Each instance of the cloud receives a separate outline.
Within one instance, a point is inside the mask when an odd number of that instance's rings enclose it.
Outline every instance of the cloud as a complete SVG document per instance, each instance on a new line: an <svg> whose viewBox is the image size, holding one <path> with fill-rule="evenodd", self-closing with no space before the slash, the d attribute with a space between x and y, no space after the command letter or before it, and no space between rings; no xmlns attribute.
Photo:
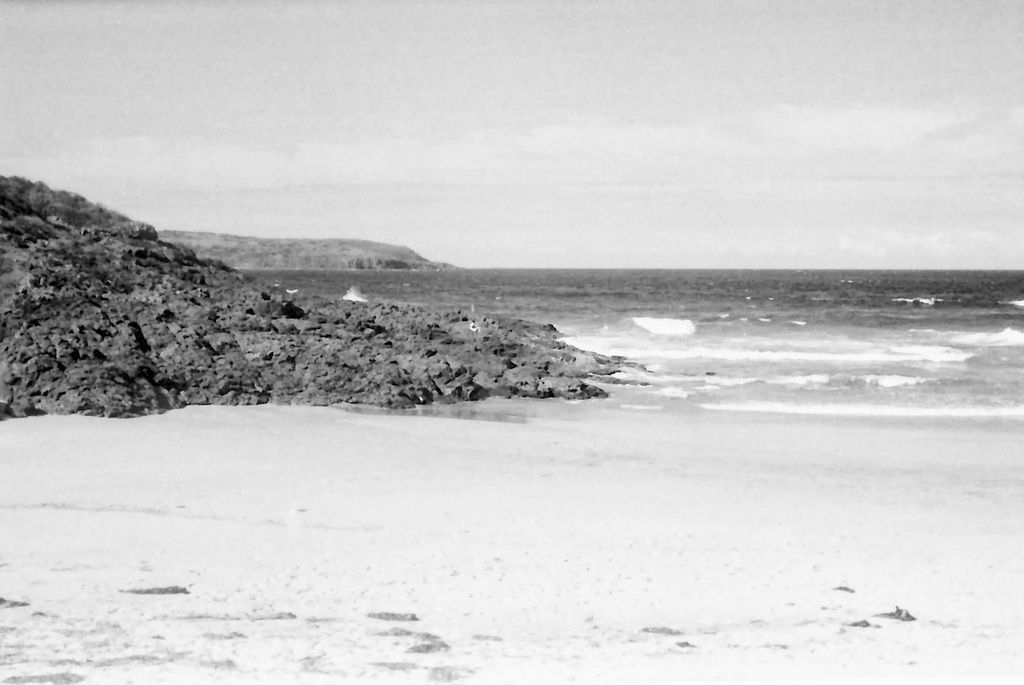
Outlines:
<svg viewBox="0 0 1024 685"><path fill-rule="evenodd" d="M942 109L865 107L833 108L782 105L742 115L674 125L616 124L598 120L575 120L520 129L500 128L474 130L455 138L382 137L371 139L296 142L290 146L231 143L195 138L173 140L147 136L91 140L44 155L23 155L20 159L8 158L7 171L70 183L90 178L198 189L274 188L310 184L360 185L364 184L547 185L629 185L656 188L697 186L742 187L760 184L768 193L786 183L805 183L809 193L821 179L846 175L879 178L916 178L924 174L1024 172L1024 106L987 118Z"/></svg>
<svg viewBox="0 0 1024 685"><path fill-rule="evenodd" d="M767 141L795 145L803 152L820 152L862 150L888 150L905 149L925 142L931 137L969 122L970 118L955 112L941 110L886 107L857 107L849 108L805 107L782 105L756 113L750 118L751 127Z"/></svg>

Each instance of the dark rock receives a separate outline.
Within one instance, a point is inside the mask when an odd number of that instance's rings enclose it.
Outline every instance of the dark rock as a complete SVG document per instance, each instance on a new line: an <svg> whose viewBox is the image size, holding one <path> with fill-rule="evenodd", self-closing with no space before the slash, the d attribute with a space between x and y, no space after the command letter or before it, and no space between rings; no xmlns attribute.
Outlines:
<svg viewBox="0 0 1024 685"><path fill-rule="evenodd" d="M419 618L414 614L408 613L378 612L374 612L367 615L370 618L389 621L419 621Z"/></svg>
<svg viewBox="0 0 1024 685"><path fill-rule="evenodd" d="M862 620L854 622L846 624L851 627L874 627L866 620Z"/></svg>
<svg viewBox="0 0 1024 685"><path fill-rule="evenodd" d="M275 613L263 614L258 614L250 616L250 620L257 621L282 620L293 620L297 618L297 616L290 612L273 612Z"/></svg>
<svg viewBox="0 0 1024 685"><path fill-rule="evenodd" d="M902 621L908 622L917 620L906 609L902 609L897 606L893 612L884 613L875 615L878 617Z"/></svg>
<svg viewBox="0 0 1024 685"><path fill-rule="evenodd" d="M696 648L694 647L696 646L691 643L684 641L676 643L677 645L678 646L684 648Z"/></svg>
<svg viewBox="0 0 1024 685"><path fill-rule="evenodd" d="M181 594L189 594L189 592L186 588L178 586L171 586L167 587L163 587L139 589L122 590L123 593L142 595L158 595Z"/></svg>
<svg viewBox="0 0 1024 685"><path fill-rule="evenodd" d="M495 636L480 634L472 635L472 639L484 641L503 641L503 638Z"/></svg>
<svg viewBox="0 0 1024 685"><path fill-rule="evenodd" d="M410 653L427 653L446 652L450 650L450 647L447 643L437 640L432 641L412 646L405 652Z"/></svg>
<svg viewBox="0 0 1024 685"><path fill-rule="evenodd" d="M20 179L0 177L0 410L0 415L19 417L46 413L125 417L157 413L195 404L250 405L268 403L326 405L356 403L396 408L504 397L587 399L604 397L606 392L587 381L605 377L626 366L622 359L577 350L559 341L553 327L515 320L498 320L457 311L441 311L384 303L301 303L243 277L217 261L199 259L191 250L159 240L155 229L71 195Z"/></svg>
<svg viewBox="0 0 1024 685"><path fill-rule="evenodd" d="M666 627L646 627L639 632L662 635L677 636L685 634L681 631Z"/></svg>
<svg viewBox="0 0 1024 685"><path fill-rule="evenodd" d="M848 587L844 586L840 586L833 588L833 590L838 591L849 593L853 593L856 592L852 589Z"/></svg>

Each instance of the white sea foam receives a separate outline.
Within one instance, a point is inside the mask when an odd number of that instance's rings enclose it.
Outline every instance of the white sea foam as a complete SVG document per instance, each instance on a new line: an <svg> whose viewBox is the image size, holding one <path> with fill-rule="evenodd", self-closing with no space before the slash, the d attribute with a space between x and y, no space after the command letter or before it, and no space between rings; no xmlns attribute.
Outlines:
<svg viewBox="0 0 1024 685"><path fill-rule="evenodd" d="M712 384L716 387L728 387L745 385L758 382L763 382L762 379L754 378L731 378L716 376L707 378L708 388Z"/></svg>
<svg viewBox="0 0 1024 685"><path fill-rule="evenodd" d="M860 377L865 383L881 387L888 388L912 386L928 382L927 378L903 376L901 375L876 375L873 374Z"/></svg>
<svg viewBox="0 0 1024 685"><path fill-rule="evenodd" d="M648 317L633 317L633 322L638 326L654 334L672 336L686 336L694 334L696 330L694 323L687 319L656 318Z"/></svg>
<svg viewBox="0 0 1024 685"><path fill-rule="evenodd" d="M351 286L342 298L344 300L356 302L366 302L366 299L355 286Z"/></svg>
<svg viewBox="0 0 1024 685"><path fill-rule="evenodd" d="M954 418L1024 418L1024 406L994 407L965 406L947 407L924 407L856 404L815 404L792 404L780 402L746 402L740 403L700 404L702 408L709 410L827 416Z"/></svg>
<svg viewBox="0 0 1024 685"><path fill-rule="evenodd" d="M659 389L655 394L668 397L682 399L690 396L692 393L681 388L669 386Z"/></svg>
<svg viewBox="0 0 1024 685"><path fill-rule="evenodd" d="M985 347L1024 346L1024 333L1008 327L1002 331L995 333L967 333L959 335L953 338L953 342L958 344L965 345Z"/></svg>
<svg viewBox="0 0 1024 685"><path fill-rule="evenodd" d="M972 353L950 347L936 346L895 346L884 349L843 352L780 350L758 350L724 347L720 348L696 347L681 349L652 349L617 347L610 349L598 339L567 339L568 344L609 354L615 354L633 358L682 360L687 359L707 359L731 361L797 362L804 361L834 363L852 362L863 363L911 362L916 361L941 363L962 362L972 357ZM594 345L605 348L595 350Z"/></svg>
<svg viewBox="0 0 1024 685"><path fill-rule="evenodd" d="M1009 305L1014 306L1020 308L1024 308L1024 300L1017 300L1013 301L1001 301L1000 304Z"/></svg>
<svg viewBox="0 0 1024 685"><path fill-rule="evenodd" d="M771 320L770 318L760 317L759 316L758 321L767 323L772 321Z"/></svg>
<svg viewBox="0 0 1024 685"><path fill-rule="evenodd" d="M806 326L808 322L804 321L795 320L787 322L787 323L798 326Z"/></svg>
<svg viewBox="0 0 1024 685"><path fill-rule="evenodd" d="M823 385L829 383L831 377L827 374L808 374L810 375L792 376L786 376L766 381L772 384L791 385L803 386L812 385Z"/></svg>
<svg viewBox="0 0 1024 685"><path fill-rule="evenodd" d="M938 302L943 302L943 298L925 297L905 298L902 297L898 298L894 298L890 301L896 302L900 302L912 304L920 304L928 306L932 306Z"/></svg>
<svg viewBox="0 0 1024 685"><path fill-rule="evenodd" d="M760 378L742 377L732 378L715 376L707 379L705 383L720 387L730 387L746 385L759 382L774 385L802 386L821 385L850 385L861 384L889 388L911 386L929 382L927 378L889 374L873 374L859 375L818 373L814 374Z"/></svg>
<svg viewBox="0 0 1024 685"><path fill-rule="evenodd" d="M622 409L635 410L659 410L663 409L663 405L649 405L627 404L620 405Z"/></svg>

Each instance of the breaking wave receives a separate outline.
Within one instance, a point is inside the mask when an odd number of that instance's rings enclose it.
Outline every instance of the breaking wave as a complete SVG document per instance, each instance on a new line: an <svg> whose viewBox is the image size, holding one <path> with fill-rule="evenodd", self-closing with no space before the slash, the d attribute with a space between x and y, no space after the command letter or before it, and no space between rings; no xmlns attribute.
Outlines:
<svg viewBox="0 0 1024 685"><path fill-rule="evenodd" d="M652 333L660 335L677 336L688 336L694 334L696 330L696 326L692 321L685 319L657 318L647 317L633 317L632 320L636 325Z"/></svg>
<svg viewBox="0 0 1024 685"><path fill-rule="evenodd" d="M1008 327L1002 331L995 333L967 333L959 335L953 338L953 342L958 344L982 347L1024 346L1024 333Z"/></svg>
<svg viewBox="0 0 1024 685"><path fill-rule="evenodd" d="M990 407L968 406L948 407L928 407L852 404L847 405L835 404L793 404L781 402L763 402L754 401L741 403L701 404L704 409L719 411L771 413L824 416L880 417L961 418L1024 418L1024 406Z"/></svg>
<svg viewBox="0 0 1024 685"><path fill-rule="evenodd" d="M918 297L912 298L898 297L891 300L893 302L899 302L911 304L918 304L928 306L932 306L939 302L943 302L943 298L936 298Z"/></svg>
<svg viewBox="0 0 1024 685"><path fill-rule="evenodd" d="M850 362L865 363L910 362L917 361L943 363L963 362L972 357L972 353L950 347L938 346L894 346L886 349L843 352L788 350L756 350L724 347L720 348L696 347L681 349L654 349L609 347L606 341L600 339L570 338L565 341L575 346L608 354L616 354L632 358L681 360L690 359L707 359L725 361L806 362Z"/></svg>

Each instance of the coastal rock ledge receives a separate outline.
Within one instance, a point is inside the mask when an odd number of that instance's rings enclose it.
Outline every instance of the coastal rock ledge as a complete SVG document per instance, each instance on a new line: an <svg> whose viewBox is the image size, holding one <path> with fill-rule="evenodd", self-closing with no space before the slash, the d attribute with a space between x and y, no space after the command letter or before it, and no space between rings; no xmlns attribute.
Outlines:
<svg viewBox="0 0 1024 685"><path fill-rule="evenodd" d="M160 240L155 229L70 194L19 178L0 177L0 415L21 416L45 413L125 417L157 413L194 404L244 405L269 403L319 405L354 403L400 408L432 403L479 400L489 396L573 399L603 397L605 391L586 381L612 374L624 364L624 360L585 352L558 341L555 328L516 320L501 320L457 310L442 311L405 305L326 301L291 301L217 261L199 259L192 250Z"/></svg>

